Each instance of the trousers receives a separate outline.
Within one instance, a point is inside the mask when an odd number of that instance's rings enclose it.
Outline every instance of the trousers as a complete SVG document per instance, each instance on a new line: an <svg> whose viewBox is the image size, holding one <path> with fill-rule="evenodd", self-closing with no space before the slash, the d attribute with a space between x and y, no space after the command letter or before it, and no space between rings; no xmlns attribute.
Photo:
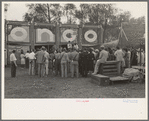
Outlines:
<svg viewBox="0 0 149 121"><path fill-rule="evenodd" d="M46 60L45 65L45 74L48 75L49 67L49 62L50 61Z"/></svg>
<svg viewBox="0 0 149 121"><path fill-rule="evenodd" d="M67 77L67 62L61 62L61 76L63 77Z"/></svg>
<svg viewBox="0 0 149 121"><path fill-rule="evenodd" d="M72 62L71 63L71 77L74 77L74 72L76 72L76 77L78 78L79 77L78 68L78 61L74 61Z"/></svg>
<svg viewBox="0 0 149 121"><path fill-rule="evenodd" d="M32 60L29 60L29 75L35 75L35 70L34 72L35 68L35 62L32 58Z"/></svg>
<svg viewBox="0 0 149 121"><path fill-rule="evenodd" d="M100 66L101 62L100 60L97 60L96 65L95 63L94 73L97 74L99 66Z"/></svg>
<svg viewBox="0 0 149 121"><path fill-rule="evenodd" d="M15 62L11 62L11 77L16 77L16 67L14 63Z"/></svg>
<svg viewBox="0 0 149 121"><path fill-rule="evenodd" d="M55 62L55 74L58 75L58 72L61 76L61 66L60 59L56 59Z"/></svg>
<svg viewBox="0 0 149 121"><path fill-rule="evenodd" d="M38 63L38 76L40 77L44 77L45 72L45 68L43 67L45 67L43 63Z"/></svg>

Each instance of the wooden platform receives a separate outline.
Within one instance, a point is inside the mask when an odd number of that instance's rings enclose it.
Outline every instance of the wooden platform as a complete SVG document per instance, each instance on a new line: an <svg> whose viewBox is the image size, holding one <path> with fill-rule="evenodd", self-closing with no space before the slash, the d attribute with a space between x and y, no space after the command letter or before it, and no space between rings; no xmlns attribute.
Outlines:
<svg viewBox="0 0 149 121"><path fill-rule="evenodd" d="M119 76L121 71L120 69L120 65L118 61L107 61L106 63L102 64L102 68L100 65L99 70L99 74L100 74L112 77L113 76Z"/></svg>
<svg viewBox="0 0 149 121"><path fill-rule="evenodd" d="M91 75L92 82L93 82L100 86L105 86L110 84L110 78L108 76L100 75L102 74L98 74L96 75Z"/></svg>
<svg viewBox="0 0 149 121"><path fill-rule="evenodd" d="M106 63L102 64L103 65L99 67L99 70L100 74L92 75L91 74L92 81L99 85L105 86L106 85L113 84L113 82L116 82L125 81L129 82L129 79L127 78L122 77L120 72L121 72L120 63L121 62L115 61L107 61Z"/></svg>

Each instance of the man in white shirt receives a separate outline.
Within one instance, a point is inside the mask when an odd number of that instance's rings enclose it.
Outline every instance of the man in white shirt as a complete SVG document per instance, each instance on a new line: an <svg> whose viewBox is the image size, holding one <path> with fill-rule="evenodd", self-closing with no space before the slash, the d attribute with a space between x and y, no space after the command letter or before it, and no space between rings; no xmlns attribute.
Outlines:
<svg viewBox="0 0 149 121"><path fill-rule="evenodd" d="M35 75L35 70L34 72L35 64L35 58L36 60L34 50L31 50L31 54L30 52L28 56L29 60L29 75Z"/></svg>
<svg viewBox="0 0 149 121"><path fill-rule="evenodd" d="M125 67L124 55L125 56L124 52L118 47L117 46L117 50L114 54L116 58L116 61L119 61L120 67L122 70L122 72L124 67Z"/></svg>
<svg viewBox="0 0 149 121"><path fill-rule="evenodd" d="M128 66L130 69L130 65L131 53L129 48L128 50L128 58L129 56L128 61L129 65Z"/></svg>
<svg viewBox="0 0 149 121"><path fill-rule="evenodd" d="M44 55L46 60L45 61L45 70L46 78L48 75L48 73L49 69L48 71L49 63L49 59L50 57L48 51L47 53L47 48Z"/></svg>
<svg viewBox="0 0 149 121"><path fill-rule="evenodd" d="M13 50L11 55L10 56L11 70L11 77L16 77L16 69L17 65L16 62L17 60L15 56L15 50Z"/></svg>
<svg viewBox="0 0 149 121"><path fill-rule="evenodd" d="M95 72L91 74L94 74L92 75L97 74L98 70L99 67L101 63L105 63L107 60L109 54L105 49L103 45L101 47L102 52L101 50L99 57L99 58L96 63L95 66L94 71Z"/></svg>

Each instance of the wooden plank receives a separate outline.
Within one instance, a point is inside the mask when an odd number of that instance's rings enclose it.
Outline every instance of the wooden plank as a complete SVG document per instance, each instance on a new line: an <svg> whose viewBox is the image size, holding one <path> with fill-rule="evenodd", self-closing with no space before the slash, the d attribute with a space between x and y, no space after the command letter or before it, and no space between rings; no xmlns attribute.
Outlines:
<svg viewBox="0 0 149 121"><path fill-rule="evenodd" d="M105 65L104 64L103 69L110 68L117 68L117 65Z"/></svg>
<svg viewBox="0 0 149 121"><path fill-rule="evenodd" d="M104 72L103 75L118 75L118 72Z"/></svg>
<svg viewBox="0 0 149 121"><path fill-rule="evenodd" d="M103 69L103 72L117 72L117 69Z"/></svg>
<svg viewBox="0 0 149 121"><path fill-rule="evenodd" d="M129 78L121 77L122 76L119 76L115 77L110 77L110 80L113 81L129 81Z"/></svg>
<svg viewBox="0 0 149 121"><path fill-rule="evenodd" d="M107 62L103 64L117 64L119 62L117 61L105 61Z"/></svg>

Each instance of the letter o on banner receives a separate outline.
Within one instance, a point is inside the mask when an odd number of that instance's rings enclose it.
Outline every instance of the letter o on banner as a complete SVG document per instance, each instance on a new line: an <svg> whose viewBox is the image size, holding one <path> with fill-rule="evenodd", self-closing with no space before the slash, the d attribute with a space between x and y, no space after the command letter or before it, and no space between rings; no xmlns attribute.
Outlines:
<svg viewBox="0 0 149 121"><path fill-rule="evenodd" d="M74 30L70 29L68 29L63 32L63 37L67 42L70 41L74 41L76 37L77 36L73 34L74 32ZM72 37L73 38L68 38L66 35L69 33L70 33Z"/></svg>
<svg viewBox="0 0 149 121"><path fill-rule="evenodd" d="M86 40L87 41L91 43L92 42L93 42L97 39L97 35L95 31L91 30L87 30L89 31L85 32L84 37ZM93 35L93 38L89 38L88 35L91 34Z"/></svg>
<svg viewBox="0 0 149 121"><path fill-rule="evenodd" d="M27 36L27 32L24 28L20 27L18 27L14 28L11 32L11 34L10 34L13 39L17 41L21 41L25 40ZM21 36L17 36L16 33L17 32L21 32L23 34Z"/></svg>

